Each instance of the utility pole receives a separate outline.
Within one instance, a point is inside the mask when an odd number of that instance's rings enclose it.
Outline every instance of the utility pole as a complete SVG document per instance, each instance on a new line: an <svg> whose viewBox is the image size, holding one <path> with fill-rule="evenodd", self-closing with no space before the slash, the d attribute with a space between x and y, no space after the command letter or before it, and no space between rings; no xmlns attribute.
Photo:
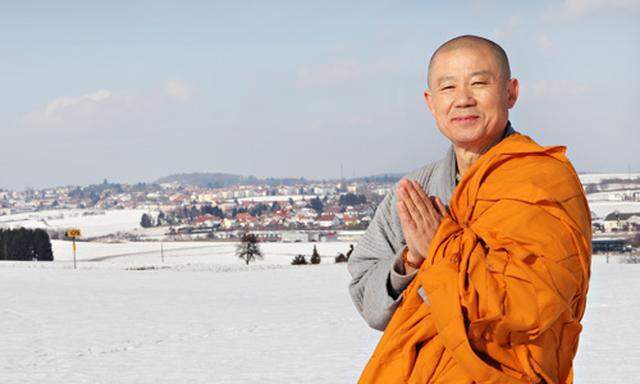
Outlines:
<svg viewBox="0 0 640 384"><path fill-rule="evenodd" d="M79 229L70 229L65 232L65 236L72 239L73 260L74 264L74 269L77 269L76 254L77 247L76 244L76 238L80 237L81 233Z"/></svg>
<svg viewBox="0 0 640 384"><path fill-rule="evenodd" d="M73 237L72 244L73 253L74 265L74 269L77 269L76 260L76 252L77 248L76 243L76 239L77 238Z"/></svg>

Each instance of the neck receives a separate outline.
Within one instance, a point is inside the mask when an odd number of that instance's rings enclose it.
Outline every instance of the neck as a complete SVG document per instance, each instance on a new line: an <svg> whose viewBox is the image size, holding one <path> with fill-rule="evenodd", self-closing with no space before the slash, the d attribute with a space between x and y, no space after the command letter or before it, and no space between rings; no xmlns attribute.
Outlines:
<svg viewBox="0 0 640 384"><path fill-rule="evenodd" d="M477 148L467 148L456 146L454 144L455 153L458 172L461 177L481 156L502 139L502 135L499 135L484 146Z"/></svg>

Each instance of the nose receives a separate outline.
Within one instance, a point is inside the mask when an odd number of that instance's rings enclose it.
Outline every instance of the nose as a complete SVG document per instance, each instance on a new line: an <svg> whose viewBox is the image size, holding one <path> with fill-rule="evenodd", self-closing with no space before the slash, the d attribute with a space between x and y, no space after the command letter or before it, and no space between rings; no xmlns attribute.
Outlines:
<svg viewBox="0 0 640 384"><path fill-rule="evenodd" d="M472 107L476 105L476 101L471 90L468 86L464 85L456 88L457 90L454 104L456 108L463 108Z"/></svg>

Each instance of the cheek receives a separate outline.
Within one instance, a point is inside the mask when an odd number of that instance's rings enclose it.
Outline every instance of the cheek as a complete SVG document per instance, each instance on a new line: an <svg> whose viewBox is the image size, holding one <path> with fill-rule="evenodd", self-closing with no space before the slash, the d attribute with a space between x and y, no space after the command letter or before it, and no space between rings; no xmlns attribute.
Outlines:
<svg viewBox="0 0 640 384"><path fill-rule="evenodd" d="M451 102L450 98L449 98L441 96L436 99L434 99L433 106L436 117L446 117L450 108Z"/></svg>
<svg viewBox="0 0 640 384"><path fill-rule="evenodd" d="M477 99L480 107L483 112L487 114L495 114L500 108L503 102L499 96L491 93L480 95Z"/></svg>

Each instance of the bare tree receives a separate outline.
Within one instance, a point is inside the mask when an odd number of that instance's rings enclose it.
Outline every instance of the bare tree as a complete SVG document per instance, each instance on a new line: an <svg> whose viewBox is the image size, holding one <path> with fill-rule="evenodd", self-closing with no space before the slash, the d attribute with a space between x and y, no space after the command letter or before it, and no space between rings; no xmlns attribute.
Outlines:
<svg viewBox="0 0 640 384"><path fill-rule="evenodd" d="M237 245L236 251L236 255L248 265L249 263L258 259L263 259L263 256L258 244L258 240L256 235L248 232L243 232L241 239L241 243Z"/></svg>

